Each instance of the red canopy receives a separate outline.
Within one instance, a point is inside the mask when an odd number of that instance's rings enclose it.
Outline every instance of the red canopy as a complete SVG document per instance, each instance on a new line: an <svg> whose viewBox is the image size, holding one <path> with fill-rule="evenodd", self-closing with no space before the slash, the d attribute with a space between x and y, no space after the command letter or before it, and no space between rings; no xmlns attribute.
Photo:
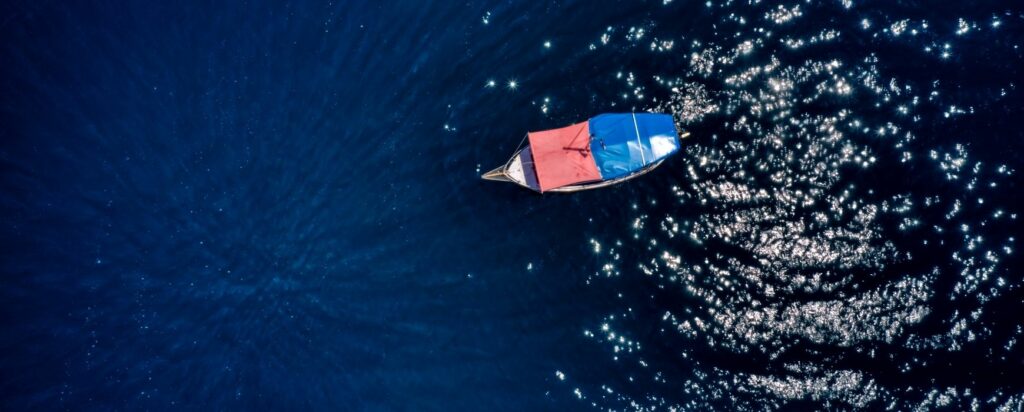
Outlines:
<svg viewBox="0 0 1024 412"><path fill-rule="evenodd" d="M589 121L585 121L567 127L530 133L528 135L536 173L541 192L560 187L578 183L601 180L602 178L590 149Z"/></svg>

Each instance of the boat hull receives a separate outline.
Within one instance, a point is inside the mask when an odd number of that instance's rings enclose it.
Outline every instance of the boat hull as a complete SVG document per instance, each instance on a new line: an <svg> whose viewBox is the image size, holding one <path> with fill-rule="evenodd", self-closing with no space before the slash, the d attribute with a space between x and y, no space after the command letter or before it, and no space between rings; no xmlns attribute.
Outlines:
<svg viewBox="0 0 1024 412"><path fill-rule="evenodd" d="M651 171L662 164L665 160L663 159L649 165L628 175L623 176L613 179L577 185L564 186L546 191L548 193L569 193L602 188L621 183L643 175Z"/></svg>
<svg viewBox="0 0 1024 412"><path fill-rule="evenodd" d="M539 193L541 192L535 178L529 176L531 161L527 159L529 151L528 145L515 154L509 162L482 175L481 178L486 180L510 182ZM645 174L659 166L665 161L663 159L626 175L617 178L555 188L543 193L570 193L607 187L627 181Z"/></svg>
<svg viewBox="0 0 1024 412"><path fill-rule="evenodd" d="M485 173L481 177L486 180L510 182L542 194L535 172L532 155L529 144L515 153L506 164ZM643 175L660 166L668 158L663 158L623 176L611 179L595 181L559 187L544 191L542 193L570 193L607 187L624 182ZM687 131L679 134L680 139L690 136Z"/></svg>

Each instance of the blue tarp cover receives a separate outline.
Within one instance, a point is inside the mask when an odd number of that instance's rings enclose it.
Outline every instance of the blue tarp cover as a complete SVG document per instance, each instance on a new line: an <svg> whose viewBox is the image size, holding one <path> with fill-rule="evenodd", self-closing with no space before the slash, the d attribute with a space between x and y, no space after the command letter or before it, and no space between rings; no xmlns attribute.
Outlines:
<svg viewBox="0 0 1024 412"><path fill-rule="evenodd" d="M591 150L603 181L627 175L662 159L679 150L680 144L672 116L667 114L635 113L626 113L622 114L604 114L589 119L589 127Z"/></svg>

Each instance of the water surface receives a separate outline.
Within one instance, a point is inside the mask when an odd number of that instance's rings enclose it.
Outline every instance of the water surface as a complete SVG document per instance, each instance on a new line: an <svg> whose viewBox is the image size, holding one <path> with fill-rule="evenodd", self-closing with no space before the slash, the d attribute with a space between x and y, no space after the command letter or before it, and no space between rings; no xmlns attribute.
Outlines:
<svg viewBox="0 0 1024 412"><path fill-rule="evenodd" d="M630 410L745 410L819 408L1020 410L1024 397L1021 267L1018 255L1021 151L1021 73L1024 12L1014 2L664 1L473 2L430 5L419 1L198 4L20 2L3 5L0 134L2 315L0 392L5 409ZM602 112L667 111L690 133L684 152L643 178L606 190L548 197L478 179L478 174L504 161L527 130L559 127Z"/></svg>

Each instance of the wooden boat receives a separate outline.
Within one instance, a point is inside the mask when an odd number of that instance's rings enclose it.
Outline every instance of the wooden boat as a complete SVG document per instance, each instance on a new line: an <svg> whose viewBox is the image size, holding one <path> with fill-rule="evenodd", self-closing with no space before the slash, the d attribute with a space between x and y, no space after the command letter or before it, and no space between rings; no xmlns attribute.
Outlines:
<svg viewBox="0 0 1024 412"><path fill-rule="evenodd" d="M599 115L583 122L557 129L528 133L524 140L530 143L517 151L505 164L482 175L482 179L509 182L540 193L555 192L574 192L605 187L623 182L650 172L679 150L681 136L685 138L689 133L678 133L671 115L650 113L619 113Z"/></svg>

